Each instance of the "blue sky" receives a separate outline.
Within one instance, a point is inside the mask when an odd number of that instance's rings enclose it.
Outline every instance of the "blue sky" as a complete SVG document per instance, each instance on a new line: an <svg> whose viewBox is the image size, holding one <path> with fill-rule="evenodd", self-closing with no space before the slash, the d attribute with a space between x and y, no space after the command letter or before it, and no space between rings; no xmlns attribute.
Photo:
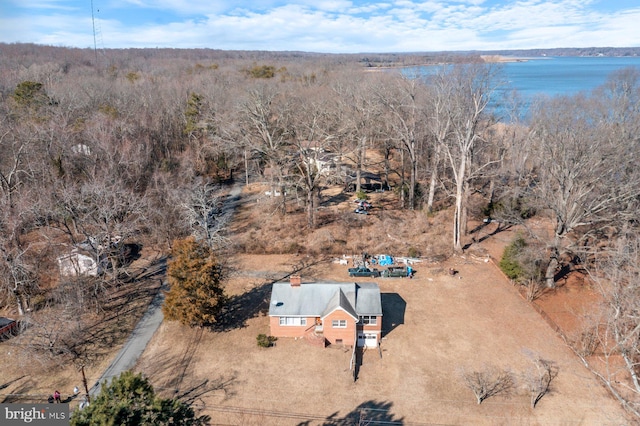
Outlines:
<svg viewBox="0 0 640 426"><path fill-rule="evenodd" d="M230 50L288 50L337 53L515 49L566 47L640 47L640 3L636 0L522 0L518 1L498 0L380 0L376 1L316 0L279 1L215 0L0 0L0 42L21 42L86 48L94 46L92 2L97 48L151 47L195 48L199 47Z"/></svg>

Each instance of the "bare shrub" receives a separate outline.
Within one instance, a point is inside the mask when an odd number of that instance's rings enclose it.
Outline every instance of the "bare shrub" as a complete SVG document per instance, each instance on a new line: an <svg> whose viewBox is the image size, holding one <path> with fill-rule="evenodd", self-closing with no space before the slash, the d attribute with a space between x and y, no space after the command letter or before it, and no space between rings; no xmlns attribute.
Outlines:
<svg viewBox="0 0 640 426"><path fill-rule="evenodd" d="M558 368L554 362L543 359L539 357L535 357L531 360L532 366L523 374L523 381L526 388L530 395L531 408L535 408L537 404L551 389L551 383L558 374Z"/></svg>
<svg viewBox="0 0 640 426"><path fill-rule="evenodd" d="M522 284L525 289L525 296L527 301L531 302L537 299L543 294L546 287L539 281L534 279L530 279L526 282Z"/></svg>
<svg viewBox="0 0 640 426"><path fill-rule="evenodd" d="M488 398L500 394L507 393L514 387L514 379L512 374L509 370L500 369L494 366L489 365L477 370L468 371L464 370L461 371L461 377L464 383L474 394L479 405Z"/></svg>
<svg viewBox="0 0 640 426"><path fill-rule="evenodd" d="M332 246L335 241L335 239L331 231L327 229L319 229L314 232L310 235L308 239L307 244L312 246L318 250L323 251L328 251Z"/></svg>
<svg viewBox="0 0 640 426"><path fill-rule="evenodd" d="M250 232L248 237L243 239L237 243L237 248L246 253L255 254L266 254L266 248L263 240L258 237L257 233Z"/></svg>
<svg viewBox="0 0 640 426"><path fill-rule="evenodd" d="M287 244L283 248L282 252L288 254L297 254L305 252L305 248L296 242L291 242Z"/></svg>
<svg viewBox="0 0 640 426"><path fill-rule="evenodd" d="M440 233L432 236L428 244L422 252L422 255L430 258L437 259L447 259L453 255L453 251L450 240L451 239L450 235L446 235L442 233Z"/></svg>
<svg viewBox="0 0 640 426"><path fill-rule="evenodd" d="M583 357L587 357L593 355L599 345L598 332L594 326L591 326L577 333L577 335L571 339L571 345L578 354Z"/></svg>

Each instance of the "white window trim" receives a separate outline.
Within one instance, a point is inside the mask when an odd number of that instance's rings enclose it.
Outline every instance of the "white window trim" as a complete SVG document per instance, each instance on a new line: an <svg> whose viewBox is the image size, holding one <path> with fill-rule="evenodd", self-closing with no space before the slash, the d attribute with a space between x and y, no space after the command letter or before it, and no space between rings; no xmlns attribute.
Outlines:
<svg viewBox="0 0 640 426"><path fill-rule="evenodd" d="M279 317L279 325L282 326L306 326L307 322L307 318L295 317L286 317L282 316L284 317Z"/></svg>
<svg viewBox="0 0 640 426"><path fill-rule="evenodd" d="M339 319L341 320L332 320L332 328L347 328L347 320L343 319Z"/></svg>
<svg viewBox="0 0 640 426"><path fill-rule="evenodd" d="M359 320L362 325L377 325L377 316L372 316L367 315L363 316L361 316L360 315Z"/></svg>

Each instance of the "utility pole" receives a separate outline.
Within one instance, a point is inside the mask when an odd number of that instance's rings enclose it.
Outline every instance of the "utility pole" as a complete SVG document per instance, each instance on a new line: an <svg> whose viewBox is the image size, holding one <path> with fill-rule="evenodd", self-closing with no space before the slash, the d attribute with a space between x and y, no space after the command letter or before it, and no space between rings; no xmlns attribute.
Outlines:
<svg viewBox="0 0 640 426"><path fill-rule="evenodd" d="M94 47L95 59L96 69L98 66L98 59L97 48L96 35L95 24L94 11L94 7L93 0L91 0L91 9L92 21L93 31Z"/></svg>
<svg viewBox="0 0 640 426"><path fill-rule="evenodd" d="M86 399L87 403L90 403L90 395L87 381L84 368L84 363L81 367L82 381L86 396Z"/></svg>

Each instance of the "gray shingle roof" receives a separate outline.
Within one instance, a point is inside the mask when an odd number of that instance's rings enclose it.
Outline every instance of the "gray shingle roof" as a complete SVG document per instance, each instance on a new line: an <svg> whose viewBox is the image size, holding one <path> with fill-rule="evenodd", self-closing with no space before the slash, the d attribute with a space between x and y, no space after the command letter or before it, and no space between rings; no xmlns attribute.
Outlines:
<svg viewBox="0 0 640 426"><path fill-rule="evenodd" d="M355 319L358 319L358 315L354 308L340 287L334 294L329 301L324 311L321 316L322 319L337 309L341 308L349 314Z"/></svg>
<svg viewBox="0 0 640 426"><path fill-rule="evenodd" d="M304 283L297 287L292 287L289 282L273 283L269 316L281 316L322 317L340 307L356 318L361 315L382 316L382 310L379 286L374 283Z"/></svg>

